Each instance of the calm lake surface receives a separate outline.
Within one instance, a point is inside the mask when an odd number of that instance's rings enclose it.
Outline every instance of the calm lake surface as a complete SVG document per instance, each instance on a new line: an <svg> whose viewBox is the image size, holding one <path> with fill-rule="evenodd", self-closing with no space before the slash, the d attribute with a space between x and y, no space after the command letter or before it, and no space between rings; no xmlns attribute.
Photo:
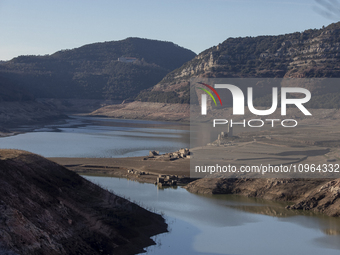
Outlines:
<svg viewBox="0 0 340 255"><path fill-rule="evenodd" d="M103 158L120 157L147 156L150 150L155 150L161 153L177 151L178 149L189 147L190 142L189 131L189 126L185 124L170 122L166 122L135 120L127 120L91 117L75 117L73 116L64 123L57 123L35 128L33 132L29 132L10 137L0 138L0 148L9 148L26 150L47 157L105 157ZM33 126L24 126L17 131L22 131L31 130Z"/></svg>
<svg viewBox="0 0 340 255"><path fill-rule="evenodd" d="M285 209L286 204L265 201L236 196L222 195L215 195L205 196L192 194L181 188L158 189L153 184L144 184L123 179L107 177L97 177L87 176L86 178L138 203L143 206L163 213L169 225L170 232L153 237L157 244L148 248L148 254L159 254L163 255L172 254L222 254L263 255L290 254L327 255L340 254L340 219ZM188 125L179 123L129 120L121 120L91 117L73 117L62 123L53 124L35 128L34 131L10 137L0 138L0 148L7 148L24 149L48 157L113 157L144 156L148 154L149 150L158 150L162 152L168 152L175 151L181 148L189 147L189 138ZM32 127L22 127L20 131L32 130Z"/></svg>
<svg viewBox="0 0 340 255"><path fill-rule="evenodd" d="M86 176L87 179L131 200L147 208L153 208L157 211L164 213L168 223L170 232L156 236L154 239L158 244L147 249L147 254L160 254L164 255L183 254L232 254L255 255L275 255L300 254L331 255L340 254L340 219L288 210L284 209L285 204L228 195L218 195L202 196L189 193L184 188L170 189L158 189L154 184L145 184L121 178Z"/></svg>

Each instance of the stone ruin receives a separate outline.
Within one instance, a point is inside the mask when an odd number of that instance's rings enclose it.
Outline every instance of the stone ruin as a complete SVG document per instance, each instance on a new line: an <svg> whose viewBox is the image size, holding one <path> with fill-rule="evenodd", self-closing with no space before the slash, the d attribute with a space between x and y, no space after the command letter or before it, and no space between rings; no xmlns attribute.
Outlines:
<svg viewBox="0 0 340 255"><path fill-rule="evenodd" d="M155 186L156 185L161 188L162 187L176 186L179 179L180 178L176 175L159 175L159 177L157 177L157 181L155 182Z"/></svg>
<svg viewBox="0 0 340 255"><path fill-rule="evenodd" d="M233 145L233 143L225 139L228 138L232 138L233 136L233 126L232 128L228 122L227 130L226 132L222 132L219 134L218 135L217 140L211 143L206 144L209 146L224 146Z"/></svg>
<svg viewBox="0 0 340 255"><path fill-rule="evenodd" d="M190 150L187 148L183 149L182 147L181 149L175 152L168 153L161 155L159 155L159 151L149 151L149 157L159 159L171 160L175 160L181 158L185 158L190 159Z"/></svg>
<svg viewBox="0 0 340 255"><path fill-rule="evenodd" d="M129 169L128 168L127 173L137 175L146 175L149 174L143 171L138 171L133 169Z"/></svg>
<svg viewBox="0 0 340 255"><path fill-rule="evenodd" d="M149 151L149 155L150 157L154 156L158 156L159 155L159 151Z"/></svg>
<svg viewBox="0 0 340 255"><path fill-rule="evenodd" d="M178 151L172 153L168 153L170 154L170 158L174 159L181 158L190 158L190 152L188 148L184 148L186 149L181 149Z"/></svg>

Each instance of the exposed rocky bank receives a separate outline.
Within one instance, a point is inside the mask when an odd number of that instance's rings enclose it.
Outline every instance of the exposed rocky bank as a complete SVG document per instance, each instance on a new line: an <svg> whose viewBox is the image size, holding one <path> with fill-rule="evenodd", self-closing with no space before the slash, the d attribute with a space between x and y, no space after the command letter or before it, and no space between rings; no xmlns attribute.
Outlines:
<svg viewBox="0 0 340 255"><path fill-rule="evenodd" d="M0 150L0 251L6 254L111 254L133 254L142 252L144 247L154 244L151 236L167 231L167 225L161 216L146 210L91 183L75 173L63 167L42 157L27 152L15 150Z"/></svg>
<svg viewBox="0 0 340 255"><path fill-rule="evenodd" d="M192 182L187 185L186 188L189 192L203 194L235 194L244 196L261 198L269 200L286 201L291 201L296 203L286 208L291 209L309 210L323 213L329 216L340 216L340 179L331 180L327 179L264 179L260 178L256 179L238 179L216 178L204 178Z"/></svg>

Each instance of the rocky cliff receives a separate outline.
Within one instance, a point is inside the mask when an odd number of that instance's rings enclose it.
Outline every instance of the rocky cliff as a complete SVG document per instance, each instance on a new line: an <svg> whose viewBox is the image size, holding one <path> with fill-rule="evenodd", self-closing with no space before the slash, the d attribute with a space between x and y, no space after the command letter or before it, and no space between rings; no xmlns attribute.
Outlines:
<svg viewBox="0 0 340 255"><path fill-rule="evenodd" d="M158 84L151 89L143 91L137 98L143 101L170 102L189 103L189 91L188 86L190 78L195 77L218 78L237 78L241 77L252 78L283 78L340 77L340 66L339 62L340 54L340 21L321 29L311 29L301 32L276 36L266 36L235 38L229 38L223 42L202 52L193 59L182 66L166 75ZM332 93L323 90L322 94ZM323 98L325 102L330 99Z"/></svg>

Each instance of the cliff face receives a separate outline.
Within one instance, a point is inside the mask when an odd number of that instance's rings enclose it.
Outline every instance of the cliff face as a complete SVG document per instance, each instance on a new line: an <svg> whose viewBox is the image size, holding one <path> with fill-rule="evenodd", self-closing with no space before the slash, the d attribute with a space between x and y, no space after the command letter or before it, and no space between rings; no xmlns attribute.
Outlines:
<svg viewBox="0 0 340 255"><path fill-rule="evenodd" d="M21 151L11 150L0 150L0 251L10 254L117 254L134 254L142 251L144 247L154 243L150 238L150 236L167 231L167 226L162 217L148 211L89 182L78 175L55 163L33 154Z"/></svg>
<svg viewBox="0 0 340 255"><path fill-rule="evenodd" d="M340 66L337 60L340 56L340 22L319 30L307 30L301 33L296 33L277 36L266 36L239 38L230 38L222 43L207 50L198 55L194 60L190 61L164 78L161 83L198 75L206 77L313 77L339 77L340 73Z"/></svg>
<svg viewBox="0 0 340 255"><path fill-rule="evenodd" d="M164 79L151 89L147 91L143 91L138 98L144 101L152 101L163 102L170 98L176 98L171 101L181 103L188 102L189 95L188 88L188 81L193 77L220 78L237 78L241 77L252 78L300 78L323 77L340 77L340 66L339 62L340 54L340 22L321 29L313 29L307 30L301 33L298 32L290 34L275 36L267 36L236 38L230 38L226 40L218 45L204 51L181 67L173 71L163 78ZM161 92L168 93L168 98L161 98Z"/></svg>

